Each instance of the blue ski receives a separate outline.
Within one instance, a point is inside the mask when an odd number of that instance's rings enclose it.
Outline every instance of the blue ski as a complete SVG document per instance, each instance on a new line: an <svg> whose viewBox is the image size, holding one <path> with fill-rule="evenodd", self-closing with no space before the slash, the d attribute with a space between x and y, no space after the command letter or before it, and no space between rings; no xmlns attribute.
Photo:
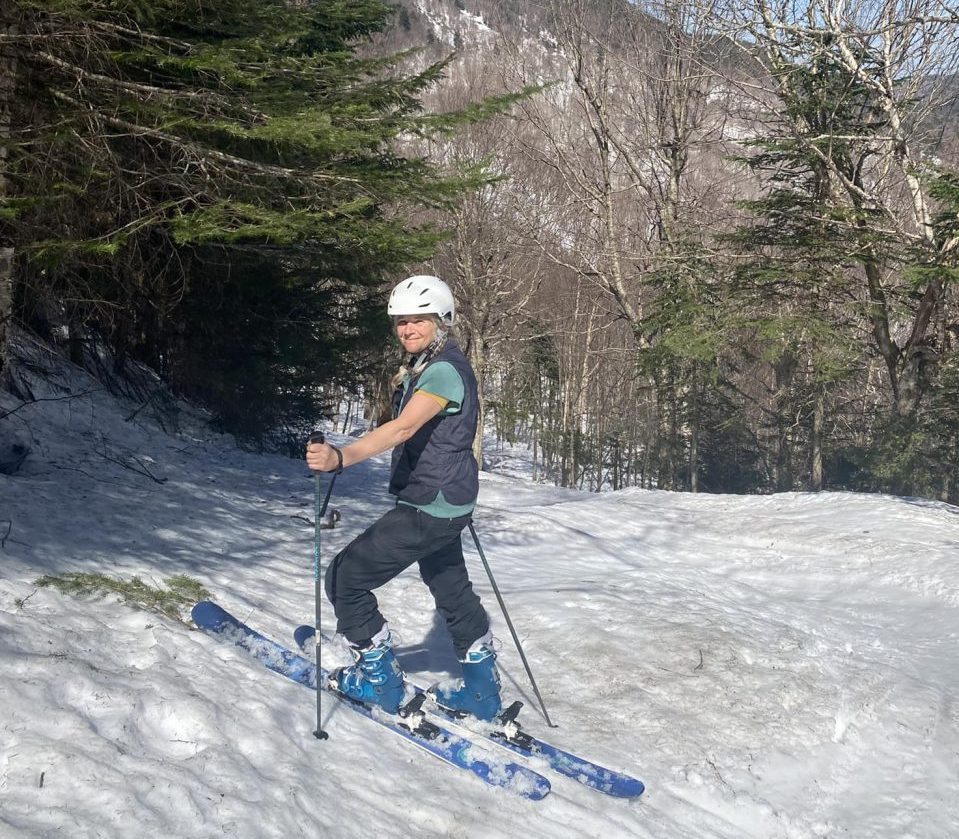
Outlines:
<svg viewBox="0 0 959 839"><path fill-rule="evenodd" d="M428 722L424 727L403 725L400 719L379 713L332 690L327 691L346 706L410 741L447 763L470 772L492 786L505 788L531 800L540 800L550 792L549 781L538 773L514 763L487 762L486 754L480 751L472 741ZM203 601L193 606L192 619L199 628L228 640L248 651L264 666L298 683L316 689L317 673L314 663L276 643L242 623L215 603ZM320 686L327 690L328 673L320 669Z"/></svg>
<svg viewBox="0 0 959 839"><path fill-rule="evenodd" d="M601 766L533 736L523 730L512 740L501 731L490 731L485 735L494 742L519 754L546 760L553 770L586 786L611 796L623 798L636 798L644 792L644 783L633 777ZM313 626L301 625L294 632L294 640L299 648L305 650L314 643L315 631ZM434 704L429 710L442 715L453 722L457 722L457 716ZM414 691L423 694L427 692L426 688L407 682Z"/></svg>

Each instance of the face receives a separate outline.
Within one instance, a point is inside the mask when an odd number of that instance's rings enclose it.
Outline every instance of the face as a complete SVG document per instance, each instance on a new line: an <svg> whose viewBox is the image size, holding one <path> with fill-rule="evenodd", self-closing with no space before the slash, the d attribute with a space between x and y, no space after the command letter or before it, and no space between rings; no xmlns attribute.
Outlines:
<svg viewBox="0 0 959 839"><path fill-rule="evenodd" d="M435 338L438 330L435 318L430 315L404 315L393 318L397 336L405 351L411 354L418 354L424 351Z"/></svg>

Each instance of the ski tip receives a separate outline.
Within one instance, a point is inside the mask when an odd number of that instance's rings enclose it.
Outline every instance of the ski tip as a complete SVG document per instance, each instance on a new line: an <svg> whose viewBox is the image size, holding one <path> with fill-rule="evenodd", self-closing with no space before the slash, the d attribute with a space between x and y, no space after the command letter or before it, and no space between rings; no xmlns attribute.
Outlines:
<svg viewBox="0 0 959 839"><path fill-rule="evenodd" d="M217 604L207 600L198 602L191 610L191 616L195 625L202 629L215 629L225 621L229 619L229 615Z"/></svg>

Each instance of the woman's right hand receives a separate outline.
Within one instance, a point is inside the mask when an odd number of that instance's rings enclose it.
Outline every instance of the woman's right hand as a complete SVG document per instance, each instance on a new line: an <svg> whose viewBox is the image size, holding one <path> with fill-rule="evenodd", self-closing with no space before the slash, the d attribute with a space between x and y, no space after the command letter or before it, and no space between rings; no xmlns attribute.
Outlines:
<svg viewBox="0 0 959 839"><path fill-rule="evenodd" d="M309 468L314 471L329 472L337 470L340 466L341 461L335 448L326 443L309 443L306 450L306 461Z"/></svg>

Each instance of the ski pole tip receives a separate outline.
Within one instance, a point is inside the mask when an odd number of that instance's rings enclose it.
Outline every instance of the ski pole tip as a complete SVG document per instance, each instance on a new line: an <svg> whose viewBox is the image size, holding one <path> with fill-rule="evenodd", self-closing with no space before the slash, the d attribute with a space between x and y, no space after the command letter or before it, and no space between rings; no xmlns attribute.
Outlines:
<svg viewBox="0 0 959 839"><path fill-rule="evenodd" d="M312 733L314 737L319 740L328 740L329 736L327 732L321 729L316 730Z"/></svg>

